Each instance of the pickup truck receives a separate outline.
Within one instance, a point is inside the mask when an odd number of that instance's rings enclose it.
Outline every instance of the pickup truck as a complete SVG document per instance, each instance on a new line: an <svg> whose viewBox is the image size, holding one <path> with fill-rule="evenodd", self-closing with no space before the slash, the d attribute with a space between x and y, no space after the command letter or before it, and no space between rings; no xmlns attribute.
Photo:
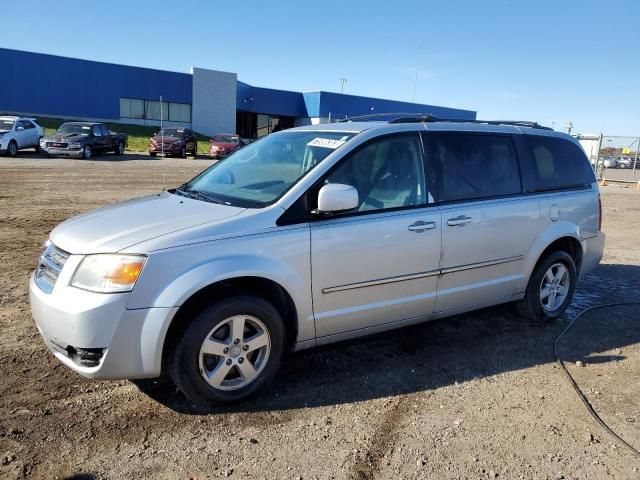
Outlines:
<svg viewBox="0 0 640 480"><path fill-rule="evenodd" d="M127 134L111 132L104 124L91 122L66 122L61 125L53 135L43 137L40 141L40 148L46 155L55 156L68 156L89 159L95 154L112 152L118 155L123 155L128 139Z"/></svg>

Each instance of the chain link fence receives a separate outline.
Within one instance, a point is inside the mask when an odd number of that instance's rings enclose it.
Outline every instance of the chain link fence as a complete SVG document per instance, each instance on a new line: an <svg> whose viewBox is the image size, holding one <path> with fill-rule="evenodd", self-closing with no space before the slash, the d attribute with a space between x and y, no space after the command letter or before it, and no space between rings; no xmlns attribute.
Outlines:
<svg viewBox="0 0 640 480"><path fill-rule="evenodd" d="M584 149L599 179L604 177L608 180L614 181L636 183L640 180L640 137L636 136L602 135L575 135Z"/></svg>

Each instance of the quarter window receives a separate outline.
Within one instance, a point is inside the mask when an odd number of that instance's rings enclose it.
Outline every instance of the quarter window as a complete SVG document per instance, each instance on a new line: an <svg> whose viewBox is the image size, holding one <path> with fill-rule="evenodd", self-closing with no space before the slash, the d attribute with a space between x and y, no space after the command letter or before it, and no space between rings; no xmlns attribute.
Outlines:
<svg viewBox="0 0 640 480"><path fill-rule="evenodd" d="M427 197L420 144L418 136L399 136L385 138L371 142L343 161L334 172L330 174L324 183L335 183L351 185L358 190L359 200L358 212L383 210L392 208L407 207L425 204Z"/></svg>
<svg viewBox="0 0 640 480"><path fill-rule="evenodd" d="M437 179L437 201L442 202L458 201L516 194L521 193L520 171L512 140L509 136L476 134L442 133L430 135L428 161Z"/></svg>
<svg viewBox="0 0 640 480"><path fill-rule="evenodd" d="M571 141L560 138L537 135L525 135L525 141L531 157L531 174L534 191L540 191L588 185L595 181L595 176L586 156L580 148Z"/></svg>

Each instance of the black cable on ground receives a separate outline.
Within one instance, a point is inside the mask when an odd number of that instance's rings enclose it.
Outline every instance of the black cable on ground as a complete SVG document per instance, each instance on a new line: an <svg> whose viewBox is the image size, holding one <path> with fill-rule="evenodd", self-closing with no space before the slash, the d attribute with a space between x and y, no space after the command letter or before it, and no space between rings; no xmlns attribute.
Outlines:
<svg viewBox="0 0 640 480"><path fill-rule="evenodd" d="M608 426L597 413L565 366L558 353L558 348L560 341L563 337L573 326L580 317L589 312L598 309L610 307L623 306L640 305L640 302L620 302L618 303L603 304L590 307L579 313L566 327L555 340L554 349L555 356L558 363L566 375L572 386L591 415L603 429L621 444L627 448L633 455L640 457L640 451L635 448L627 442Z"/></svg>

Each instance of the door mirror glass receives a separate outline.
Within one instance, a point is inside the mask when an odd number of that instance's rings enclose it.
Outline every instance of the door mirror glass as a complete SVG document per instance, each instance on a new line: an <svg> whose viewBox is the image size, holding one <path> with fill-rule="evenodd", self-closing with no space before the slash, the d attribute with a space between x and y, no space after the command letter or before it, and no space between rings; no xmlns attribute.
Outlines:
<svg viewBox="0 0 640 480"><path fill-rule="evenodd" d="M324 185L320 190L318 196L318 213L335 213L349 211L358 207L359 203L359 197L358 190L354 187L349 185L336 183Z"/></svg>

